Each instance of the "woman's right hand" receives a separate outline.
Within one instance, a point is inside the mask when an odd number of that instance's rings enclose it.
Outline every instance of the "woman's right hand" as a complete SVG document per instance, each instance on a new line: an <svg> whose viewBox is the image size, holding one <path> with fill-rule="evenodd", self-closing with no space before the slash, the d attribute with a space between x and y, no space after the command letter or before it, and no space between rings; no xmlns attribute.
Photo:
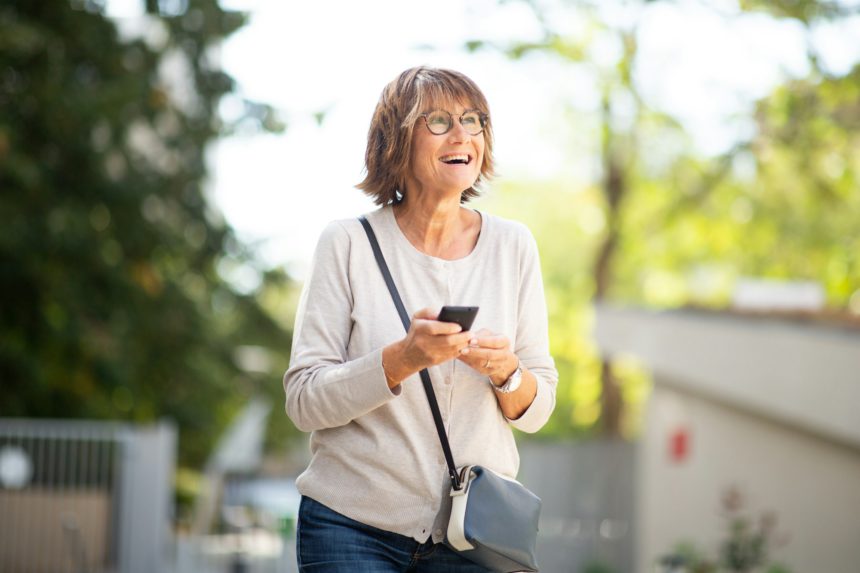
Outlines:
<svg viewBox="0 0 860 573"><path fill-rule="evenodd" d="M424 308L413 315L410 328L405 338L384 348L382 358L383 366L389 387L394 388L411 375L425 368L451 360L469 352L469 342L472 337L470 331L462 332L459 324L437 321L438 310Z"/></svg>

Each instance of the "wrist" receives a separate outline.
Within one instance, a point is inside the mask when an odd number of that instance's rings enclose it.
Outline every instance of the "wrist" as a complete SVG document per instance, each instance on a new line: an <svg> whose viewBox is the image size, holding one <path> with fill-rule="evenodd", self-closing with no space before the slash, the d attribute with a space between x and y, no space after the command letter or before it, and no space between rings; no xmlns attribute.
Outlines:
<svg viewBox="0 0 860 573"><path fill-rule="evenodd" d="M393 388L398 385L411 374L406 364L403 349L403 341L398 341L387 346L383 349L382 356L382 364L384 373L389 386Z"/></svg>
<svg viewBox="0 0 860 573"><path fill-rule="evenodd" d="M494 390L501 394L512 394L518 391L521 386L523 377L523 371L519 361L517 358L517 364L514 370L501 385L494 385Z"/></svg>
<svg viewBox="0 0 860 573"><path fill-rule="evenodd" d="M518 357L514 354L510 353L503 367L493 373L490 377L491 382L496 386L499 387L505 384L508 380L516 371L520 365Z"/></svg>

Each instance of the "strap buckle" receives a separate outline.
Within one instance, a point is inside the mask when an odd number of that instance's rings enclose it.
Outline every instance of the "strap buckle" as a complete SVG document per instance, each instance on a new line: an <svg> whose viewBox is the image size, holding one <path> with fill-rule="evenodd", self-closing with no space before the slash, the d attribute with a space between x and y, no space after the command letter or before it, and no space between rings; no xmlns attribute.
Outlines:
<svg viewBox="0 0 860 573"><path fill-rule="evenodd" d="M451 497L455 497L465 495L467 492L473 476L472 470L473 466L465 466L460 469L458 480L452 480L452 488L450 494Z"/></svg>

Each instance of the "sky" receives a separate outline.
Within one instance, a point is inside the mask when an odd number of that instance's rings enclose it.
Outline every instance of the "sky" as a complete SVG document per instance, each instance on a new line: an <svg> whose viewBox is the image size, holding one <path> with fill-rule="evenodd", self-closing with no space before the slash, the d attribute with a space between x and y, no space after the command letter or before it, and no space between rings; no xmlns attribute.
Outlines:
<svg viewBox="0 0 860 573"><path fill-rule="evenodd" d="M499 179L563 180L582 186L594 178L593 157L571 153L569 126L562 118L565 105L588 111L598 103L589 78L552 58L538 55L515 62L490 49L468 54L462 47L466 40L478 38L502 43L539 38L540 26L528 7L519 2L437 0L433 4L387 0L297 2L292 0L222 0L224 7L250 11L250 23L225 42L219 54L223 67L239 82L237 97L225 100L221 110L228 117L239 107L239 97L265 102L280 110L288 125L285 134L242 134L218 141L208 152L211 171L209 193L228 221L268 266L283 266L298 280L306 273L319 232L331 220L356 216L374 207L354 185L362 179L366 131L380 91L403 69L422 64L458 69L474 79L488 97L494 128ZM718 10L706 8L696 1L648 5L640 29L640 64L636 79L649 104L678 116L688 130L698 151L706 155L722 152L751 129L748 123L734 119L745 114L754 99L763 96L784 79L807 73L803 29L798 23L775 21L764 15L738 15L733 1L710 1ZM814 42L834 72L845 71L860 55L860 18L845 26L817 31ZM553 25L574 34L586 32L568 11L549 12ZM618 48L610 42L597 42L592 56L611 62ZM321 125L311 117L318 111L327 112ZM625 13L607 15L623 21Z"/></svg>

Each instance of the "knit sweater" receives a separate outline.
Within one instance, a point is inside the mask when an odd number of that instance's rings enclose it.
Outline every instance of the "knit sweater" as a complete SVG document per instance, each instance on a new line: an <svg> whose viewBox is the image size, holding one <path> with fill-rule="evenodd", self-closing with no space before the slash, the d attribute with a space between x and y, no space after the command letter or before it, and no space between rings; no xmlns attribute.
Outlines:
<svg viewBox="0 0 860 573"><path fill-rule="evenodd" d="M424 542L432 535L434 542L442 541L450 507L448 471L423 387L417 373L390 390L382 366L382 348L405 337L404 328L375 261L369 241L357 218L331 222L320 237L298 307L289 368L284 377L287 414L299 430L310 432L311 461L296 481L299 492L354 520ZM401 231L389 206L367 214L409 315L426 306L461 305L480 306L472 331L484 328L507 337L521 364L537 378L537 397L521 417L510 421L502 413L488 378L457 359L431 367L429 371L457 467L476 463L515 478L520 460L511 427L534 433L545 424L554 407L558 375L548 349L547 315L536 244L525 225L482 213L481 233L471 254L456 260L441 260L418 251Z"/></svg>

